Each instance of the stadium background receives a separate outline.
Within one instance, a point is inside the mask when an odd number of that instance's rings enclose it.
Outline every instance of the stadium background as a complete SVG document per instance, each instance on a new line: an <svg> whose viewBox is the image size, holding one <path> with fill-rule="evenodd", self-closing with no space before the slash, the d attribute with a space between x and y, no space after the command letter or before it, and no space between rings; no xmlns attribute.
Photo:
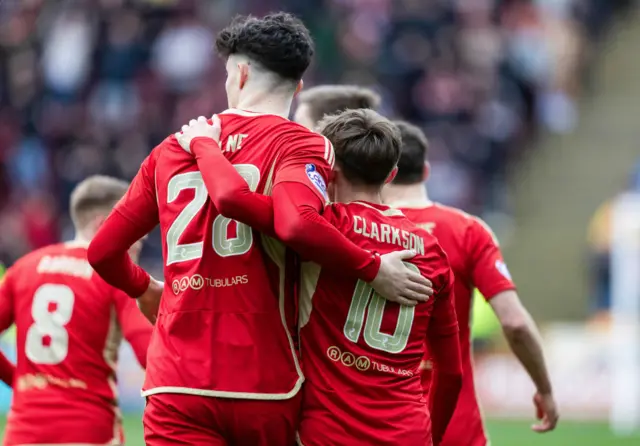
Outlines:
<svg viewBox="0 0 640 446"><path fill-rule="evenodd" d="M609 445L640 444L640 437L624 427L637 417L640 394L618 407L619 430L632 436L615 438L606 425L616 401L610 335L611 283L618 269L611 270L611 205L619 193L640 188L640 176L635 171L640 136L635 114L640 102L639 14L634 0L0 0L0 191L0 260L8 265L32 249L73 236L68 213L68 195L76 182L95 172L131 178L152 147L191 118L225 109L223 64L211 54L215 32L236 13L260 14L279 9L293 11L305 20L317 41L317 57L304 83L349 83L372 86L383 95L383 113L403 117L423 126L429 137L432 172L428 185L431 198L483 216L497 232L523 299L543 327L550 365L563 418L558 432L542 437L529 433L532 388L512 358L505 354L498 327L485 306L479 304L473 321L478 355L478 389L485 408L494 445ZM139 414L143 404L138 392L142 375L126 345L120 358L120 393L131 445L140 444ZM152 236L143 252L143 265L157 274L161 269L159 239ZM14 356L12 332L2 338L2 349ZM640 290L633 284L619 292L640 301ZM10 391L0 389L0 406L5 412L10 402ZM622 387L634 389L640 379L623 375ZM626 252L632 265L640 249Z"/></svg>

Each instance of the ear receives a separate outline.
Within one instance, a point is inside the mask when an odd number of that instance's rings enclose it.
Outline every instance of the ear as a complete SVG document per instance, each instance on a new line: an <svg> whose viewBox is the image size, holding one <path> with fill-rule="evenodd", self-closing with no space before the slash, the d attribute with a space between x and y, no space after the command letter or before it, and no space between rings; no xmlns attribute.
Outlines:
<svg viewBox="0 0 640 446"><path fill-rule="evenodd" d="M239 78L239 89L243 89L243 88L248 80L249 76L249 67L247 64L243 63L238 63L238 67L240 75Z"/></svg>
<svg viewBox="0 0 640 446"><path fill-rule="evenodd" d="M392 182L395 178L398 172L398 169L396 165L390 173L385 181L385 184L388 184Z"/></svg>
<svg viewBox="0 0 640 446"><path fill-rule="evenodd" d="M302 79L297 83L296 89L294 93L294 97L295 97L301 92L304 87L304 83Z"/></svg>
<svg viewBox="0 0 640 446"><path fill-rule="evenodd" d="M427 161L425 161L423 172L423 181L425 181L429 178L431 167L429 162Z"/></svg>
<svg viewBox="0 0 640 446"><path fill-rule="evenodd" d="M93 227L97 229L96 230L103 224L107 217L107 215L105 214L99 214L101 215L96 215L92 222Z"/></svg>

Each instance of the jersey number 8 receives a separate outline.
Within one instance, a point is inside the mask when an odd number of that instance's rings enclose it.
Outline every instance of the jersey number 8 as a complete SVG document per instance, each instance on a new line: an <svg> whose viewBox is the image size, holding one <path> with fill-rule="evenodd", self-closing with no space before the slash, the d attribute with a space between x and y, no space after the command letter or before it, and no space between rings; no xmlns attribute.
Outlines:
<svg viewBox="0 0 640 446"><path fill-rule="evenodd" d="M381 328L386 300L377 293L366 282L359 280L356 285L347 317L343 330L345 337L351 341L357 343L364 325L364 341L372 348L394 354L402 352L406 348L414 319L415 307L400 306L396 327L393 335L381 332ZM418 268L414 264L404 263L407 267L418 272ZM365 312L368 314L365 321Z"/></svg>
<svg viewBox="0 0 640 446"><path fill-rule="evenodd" d="M68 356L69 342L69 335L65 327L69 322L72 315L75 297L73 291L68 286L60 284L44 284L37 289L34 295L31 310L33 321L26 334L25 354L32 363L52 365L61 363Z"/></svg>
<svg viewBox="0 0 640 446"><path fill-rule="evenodd" d="M194 198L179 214L170 227L166 234L167 250L167 265L201 258L203 254L204 242L199 242L183 244L179 244L179 240L187 227L206 202L208 193L200 172L188 172L172 177L168 185L167 203L173 202L184 189L195 189ZM213 222L212 235L212 243L214 251L221 257L241 255L249 251L253 242L253 236L251 227L236 221L236 237L228 238L228 227L232 220L219 214ZM252 192L256 190L260 180L260 171L256 166L248 164L238 164L233 166L247 182Z"/></svg>

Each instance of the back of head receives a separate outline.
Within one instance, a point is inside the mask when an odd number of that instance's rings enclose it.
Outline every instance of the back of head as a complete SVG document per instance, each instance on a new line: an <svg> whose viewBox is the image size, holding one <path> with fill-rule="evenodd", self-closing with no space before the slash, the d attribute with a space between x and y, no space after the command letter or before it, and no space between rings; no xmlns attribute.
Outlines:
<svg viewBox="0 0 640 446"><path fill-rule="evenodd" d="M402 142L402 146L400 159L398 163L398 172L394 179L393 184L406 185L421 183L424 179L425 171L424 166L428 152L428 141L421 129L416 126L404 121L393 121L401 133Z"/></svg>
<svg viewBox="0 0 640 446"><path fill-rule="evenodd" d="M95 175L87 178L79 183L74 189L71 194L70 201L70 211L72 220L76 230L83 230L97 217L106 216L127 191L129 184L125 181L112 177L100 175Z"/></svg>
<svg viewBox="0 0 640 446"><path fill-rule="evenodd" d="M301 80L312 59L314 51L313 41L308 30L302 22L291 14L281 12L258 18L251 16L239 16L228 26L218 33L215 44L217 53L225 58L235 55L244 56L259 67L278 76L281 80L288 81L295 85Z"/></svg>
<svg viewBox="0 0 640 446"><path fill-rule="evenodd" d="M314 126L326 115L331 115L339 113L348 109L377 109L381 101L380 96L374 91L368 88L348 85L321 85L304 91L298 95L298 111L296 114L296 121L302 124L301 120L306 120ZM299 114L304 115L299 119Z"/></svg>
<svg viewBox="0 0 640 446"><path fill-rule="evenodd" d="M395 167L400 156L401 144L401 138L398 129L393 123L372 110L366 109L347 110L337 115L326 116L319 124L319 132L329 139L333 145L337 166L347 180L353 184L371 186L382 186Z"/></svg>

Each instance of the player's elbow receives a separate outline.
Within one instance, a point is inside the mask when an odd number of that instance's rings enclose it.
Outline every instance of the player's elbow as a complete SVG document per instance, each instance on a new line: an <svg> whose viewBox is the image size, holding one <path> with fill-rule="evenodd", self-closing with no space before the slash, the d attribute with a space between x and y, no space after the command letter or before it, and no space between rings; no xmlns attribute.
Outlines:
<svg viewBox="0 0 640 446"><path fill-rule="evenodd" d="M238 197L231 193L225 192L218 193L213 201L215 206L219 213L228 218L236 219L236 211L238 204Z"/></svg>
<svg viewBox="0 0 640 446"><path fill-rule="evenodd" d="M501 321L502 328L505 336L509 341L514 342L521 342L526 339L532 336L532 329L526 317L515 316L511 318Z"/></svg>
<svg viewBox="0 0 640 446"><path fill-rule="evenodd" d="M533 329L533 323L530 315L520 301L515 291L509 290L498 294L489 301L502 327L504 333L508 340L513 341L521 340L526 337L530 336Z"/></svg>
<svg viewBox="0 0 640 446"><path fill-rule="evenodd" d="M89 245L87 252L87 259L92 268L98 272L102 269L107 259L107 253L93 240Z"/></svg>
<svg viewBox="0 0 640 446"><path fill-rule="evenodd" d="M105 275L112 266L112 262L115 255L112 249L109 248L109 244L99 239L95 238L90 243L87 252L87 260L93 269L102 277Z"/></svg>
<svg viewBox="0 0 640 446"><path fill-rule="evenodd" d="M303 217L298 215L287 218L274 218L274 230L277 237L286 244L291 246L295 246L299 244L300 240L304 238L305 229L305 221Z"/></svg>
<svg viewBox="0 0 640 446"><path fill-rule="evenodd" d="M461 363L457 363L451 367L450 367L445 370L443 370L443 374L445 374L447 379L451 384L453 388L461 388L463 379L463 372L462 368Z"/></svg>

